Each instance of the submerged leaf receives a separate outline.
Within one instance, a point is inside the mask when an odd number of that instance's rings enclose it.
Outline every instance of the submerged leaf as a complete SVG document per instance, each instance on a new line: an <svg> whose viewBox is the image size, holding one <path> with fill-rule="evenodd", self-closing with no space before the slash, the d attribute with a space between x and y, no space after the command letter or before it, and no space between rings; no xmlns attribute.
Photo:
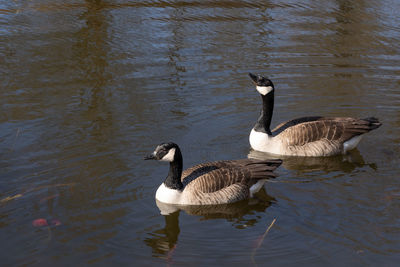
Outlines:
<svg viewBox="0 0 400 267"><path fill-rule="evenodd" d="M48 224L47 220L43 218L38 218L40 219L35 219L32 223L33 226L36 227L48 226Z"/></svg>

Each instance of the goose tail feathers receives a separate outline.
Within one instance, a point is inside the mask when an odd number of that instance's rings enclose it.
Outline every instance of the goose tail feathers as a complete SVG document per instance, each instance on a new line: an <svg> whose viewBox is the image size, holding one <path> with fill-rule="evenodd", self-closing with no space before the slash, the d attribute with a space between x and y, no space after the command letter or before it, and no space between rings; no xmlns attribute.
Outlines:
<svg viewBox="0 0 400 267"><path fill-rule="evenodd" d="M381 123L380 123L378 119L374 117L370 117L363 119L363 120L369 123L367 124L369 128L369 130L373 130L378 128L383 124Z"/></svg>
<svg viewBox="0 0 400 267"><path fill-rule="evenodd" d="M275 173L273 173L274 170L282 164L282 160L278 159L274 159L270 160L261 160L263 161L257 160L253 160L248 163L246 167L250 169L252 179L257 179L276 178L278 175Z"/></svg>

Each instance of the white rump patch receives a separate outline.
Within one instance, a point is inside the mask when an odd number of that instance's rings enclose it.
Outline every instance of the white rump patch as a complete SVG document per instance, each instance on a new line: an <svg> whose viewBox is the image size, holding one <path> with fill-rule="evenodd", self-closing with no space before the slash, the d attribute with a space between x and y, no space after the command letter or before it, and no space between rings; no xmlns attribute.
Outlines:
<svg viewBox="0 0 400 267"><path fill-rule="evenodd" d="M343 153L347 153L347 151L354 149L358 144L361 140L362 139L362 135L357 135L359 136L356 136L343 143Z"/></svg>
<svg viewBox="0 0 400 267"><path fill-rule="evenodd" d="M159 201L164 203L173 204L180 204L180 200L182 192L178 190L166 187L164 183L162 183L159 187L156 192L155 198Z"/></svg>
<svg viewBox="0 0 400 267"><path fill-rule="evenodd" d="M257 181L257 183L251 186L250 189L250 197L254 197L252 196L259 191L263 186L266 181L267 181L266 179L262 179L262 180Z"/></svg>
<svg viewBox="0 0 400 267"><path fill-rule="evenodd" d="M168 153L162 158L161 157L161 161L165 161L172 162L174 159L175 152L175 148L171 148L173 149L170 149Z"/></svg>
<svg viewBox="0 0 400 267"><path fill-rule="evenodd" d="M273 90L272 86L256 86L257 91L261 94L263 95L267 95L269 93Z"/></svg>

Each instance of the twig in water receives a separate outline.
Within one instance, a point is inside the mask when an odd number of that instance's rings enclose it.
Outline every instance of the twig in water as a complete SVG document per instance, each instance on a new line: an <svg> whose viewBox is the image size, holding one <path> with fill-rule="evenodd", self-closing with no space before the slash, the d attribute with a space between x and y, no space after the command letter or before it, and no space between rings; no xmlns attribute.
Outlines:
<svg viewBox="0 0 400 267"><path fill-rule="evenodd" d="M9 201L19 198L23 196L22 194L17 194L13 196L6 197L0 200L0 203L8 202Z"/></svg>
<svg viewBox="0 0 400 267"><path fill-rule="evenodd" d="M26 189L23 193L18 194L11 196L6 197L2 199L0 199L0 203L5 203L15 199L17 199L25 195L25 194L40 190L48 188L57 187L73 186L77 184L78 183L61 183L59 184L45 185L33 188ZM59 196L57 195L59 194L48 197L49 198Z"/></svg>
<svg viewBox="0 0 400 267"><path fill-rule="evenodd" d="M252 261L254 265L258 265L255 262L254 257L258 248L260 247L263 241L270 230L274 224L276 220L276 218L273 219L273 220L262 236L259 239L256 246L253 250L251 256Z"/></svg>

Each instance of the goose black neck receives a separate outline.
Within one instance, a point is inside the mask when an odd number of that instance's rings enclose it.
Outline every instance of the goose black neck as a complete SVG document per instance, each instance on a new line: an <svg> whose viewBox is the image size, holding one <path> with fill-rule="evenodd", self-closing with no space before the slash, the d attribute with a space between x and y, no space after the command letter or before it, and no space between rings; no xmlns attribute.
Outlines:
<svg viewBox="0 0 400 267"><path fill-rule="evenodd" d="M274 92L273 90L266 95L262 95L262 98L263 104L260 116L257 121L256 125L254 126L254 130L260 132L267 133L268 135L272 135L270 128L270 126L272 118L274 105Z"/></svg>
<svg viewBox="0 0 400 267"><path fill-rule="evenodd" d="M179 148L177 147L175 151L174 159L170 164L169 172L164 182L165 186L172 189L181 190L183 189L183 185L181 181L182 170L183 166L183 161L181 152Z"/></svg>

